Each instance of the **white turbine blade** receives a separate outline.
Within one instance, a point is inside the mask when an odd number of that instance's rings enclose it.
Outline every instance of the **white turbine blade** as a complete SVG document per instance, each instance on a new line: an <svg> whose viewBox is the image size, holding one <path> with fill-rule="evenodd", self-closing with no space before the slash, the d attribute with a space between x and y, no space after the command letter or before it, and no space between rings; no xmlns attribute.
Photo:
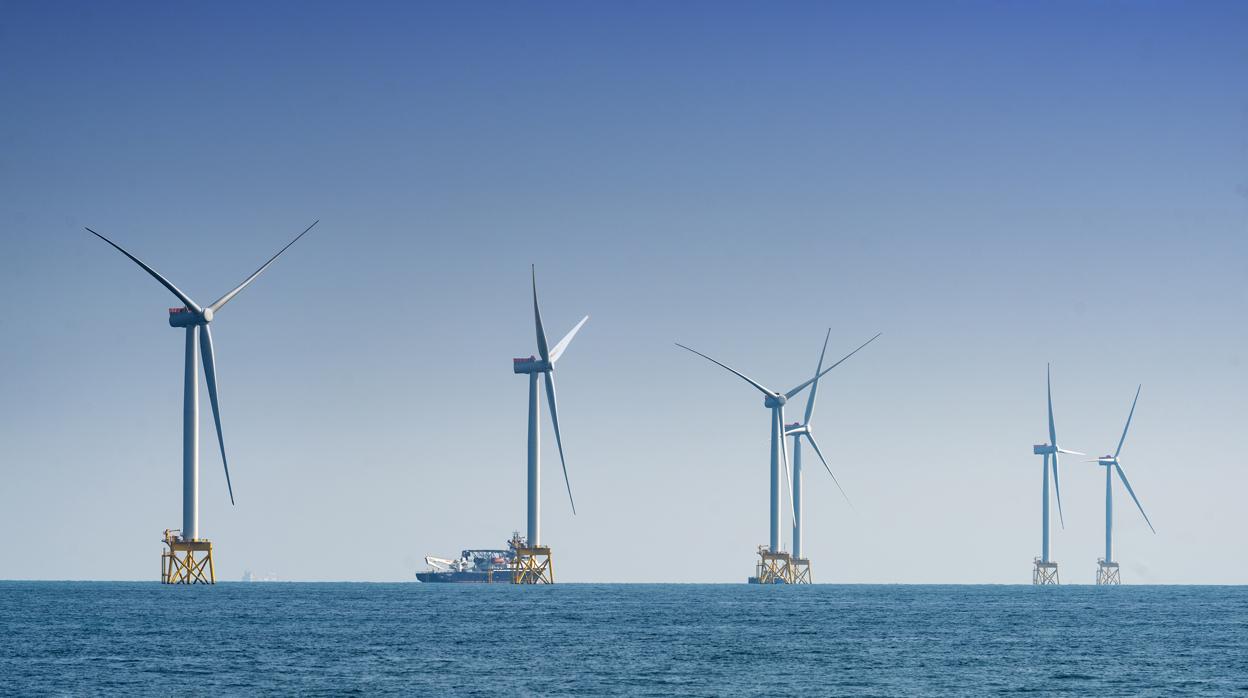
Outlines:
<svg viewBox="0 0 1248 698"><path fill-rule="evenodd" d="M1049 429L1050 445L1056 447L1057 445L1052 404L1051 387L1051 365L1046 365L1046 381L1048 412L1048 425Z"/></svg>
<svg viewBox="0 0 1248 698"><path fill-rule="evenodd" d="M803 423L809 427L812 418L815 405L818 386L818 377L822 369L823 360L826 354L827 345L830 338L830 328L828 328L820 358L815 372L816 378L812 384L806 407Z"/></svg>
<svg viewBox="0 0 1248 698"><path fill-rule="evenodd" d="M820 459L824 466L843 496L846 502L853 508L852 503L844 490L830 468L811 432L807 431L805 435L807 439Z"/></svg>
<svg viewBox="0 0 1248 698"><path fill-rule="evenodd" d="M808 380L794 388L785 394L785 398L792 398L803 390L809 385L827 373L835 368L879 337L883 333L878 333L866 342L865 342L857 348L829 367L816 374L814 378Z"/></svg>
<svg viewBox="0 0 1248 698"><path fill-rule="evenodd" d="M1116 460L1120 453L1132 419L1134 410L1138 401L1138 397L1142 386L1142 384L1137 387L1137 391L1125 426L1117 448L1114 453L1114 457Z"/></svg>
<svg viewBox="0 0 1248 698"><path fill-rule="evenodd" d="M1071 455L1087 455L1086 453L1070 450L1058 448L1057 451L1059 453Z"/></svg>
<svg viewBox="0 0 1248 698"><path fill-rule="evenodd" d="M227 483L231 504L234 505L234 499L224 443L220 417L213 346L209 326L205 324L199 327L201 355L217 434L220 448L223 466Z"/></svg>
<svg viewBox="0 0 1248 698"><path fill-rule="evenodd" d="M1054 481L1054 486L1059 514L1059 520L1064 530L1064 517L1062 507L1060 492L1060 485L1058 475L1058 453L1052 453L1052 470Z"/></svg>
<svg viewBox="0 0 1248 698"><path fill-rule="evenodd" d="M550 362L550 355L538 304L535 276L535 265L531 269L536 332L537 341L540 358L544 361Z"/></svg>
<svg viewBox="0 0 1248 698"><path fill-rule="evenodd" d="M202 312L202 308L168 280L151 267L106 237L89 228L84 229L106 242L138 265L175 295L189 309L197 313Z"/></svg>
<svg viewBox="0 0 1248 698"><path fill-rule="evenodd" d="M791 521L796 521L796 509L795 498L792 483L792 476L787 455L787 446L783 434L784 425L783 410L781 407L772 418L779 420L779 430L780 440L779 445L783 463L783 469L786 486L789 496Z"/></svg>
<svg viewBox="0 0 1248 698"><path fill-rule="evenodd" d="M572 339L589 318L588 314L571 330L562 338L550 352L550 361L552 364L558 360Z"/></svg>
<svg viewBox="0 0 1248 698"><path fill-rule="evenodd" d="M319 218L280 250L255 272L235 288L216 301L210 307L214 314L263 272L285 251L302 237L319 222Z"/></svg>
<svg viewBox="0 0 1248 698"><path fill-rule="evenodd" d="M708 360L738 376L762 392L764 395L769 396L776 395L772 391L736 370L708 356L679 343L674 343L679 347L683 348Z"/></svg>
<svg viewBox="0 0 1248 698"><path fill-rule="evenodd" d="M553 426L559 451L564 478L573 514L577 513L572 495L561 440L561 435L557 411L557 402L553 374L545 371L544 375L547 397Z"/></svg>
<svg viewBox="0 0 1248 698"><path fill-rule="evenodd" d="M1136 496L1123 470L1119 464L1115 461L1114 466L1119 476L1131 497L1139 509L1150 529L1155 534L1155 530L1143 508L1140 502Z"/></svg>

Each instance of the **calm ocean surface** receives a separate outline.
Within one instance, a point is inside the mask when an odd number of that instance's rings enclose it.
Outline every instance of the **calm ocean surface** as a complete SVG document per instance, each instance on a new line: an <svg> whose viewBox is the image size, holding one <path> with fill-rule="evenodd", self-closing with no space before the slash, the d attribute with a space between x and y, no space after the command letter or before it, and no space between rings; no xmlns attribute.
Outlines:
<svg viewBox="0 0 1248 698"><path fill-rule="evenodd" d="M153 583L0 582L0 694L63 693L196 694L277 693L445 693L471 695L555 694L722 695L798 694L927 695L1023 693L1086 695L1178 695L1248 693L1248 588L1243 587L929 586L565 585L521 588L504 585L225 583L212 587L166 587Z"/></svg>

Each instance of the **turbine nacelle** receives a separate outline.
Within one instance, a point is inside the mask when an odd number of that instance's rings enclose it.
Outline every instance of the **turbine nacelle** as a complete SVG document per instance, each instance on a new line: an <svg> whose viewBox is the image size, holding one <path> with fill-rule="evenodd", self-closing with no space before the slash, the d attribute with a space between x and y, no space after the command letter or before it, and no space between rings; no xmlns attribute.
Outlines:
<svg viewBox="0 0 1248 698"><path fill-rule="evenodd" d="M1115 465L1117 461L1116 457L1111 454L1107 454L1095 460L1098 465L1107 467Z"/></svg>
<svg viewBox="0 0 1248 698"><path fill-rule="evenodd" d="M1087 455L1084 453L1065 449L1047 444L1041 444L1033 445L1033 454L1040 455L1051 455L1059 453L1069 455Z"/></svg>
<svg viewBox="0 0 1248 698"><path fill-rule="evenodd" d="M810 433L808 426L799 422L784 426L784 432L786 436L793 436Z"/></svg>
<svg viewBox="0 0 1248 698"><path fill-rule="evenodd" d="M787 399L783 394L773 393L765 396L764 405L767 408L772 408L781 407L786 404Z"/></svg>
<svg viewBox="0 0 1248 698"><path fill-rule="evenodd" d="M526 358L513 358L513 372L517 374L547 373L553 370L552 362L539 359L535 356L530 356Z"/></svg>
<svg viewBox="0 0 1248 698"><path fill-rule="evenodd" d="M211 308L205 308L199 313L185 307L169 309L169 325L176 328L182 328L200 325L206 325L212 321L213 317L213 313Z"/></svg>

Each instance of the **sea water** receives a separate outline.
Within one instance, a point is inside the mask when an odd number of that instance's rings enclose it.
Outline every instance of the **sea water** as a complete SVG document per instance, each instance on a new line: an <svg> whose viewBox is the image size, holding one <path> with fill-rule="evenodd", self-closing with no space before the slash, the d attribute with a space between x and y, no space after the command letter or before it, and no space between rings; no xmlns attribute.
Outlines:
<svg viewBox="0 0 1248 698"><path fill-rule="evenodd" d="M224 583L211 587L178 587L147 583L0 582L0 694L277 694L632 695L971 695L1021 693L1080 695L1218 695L1248 691L1248 587L1096 586L957 586L558 585L553 586L296 583Z"/></svg>

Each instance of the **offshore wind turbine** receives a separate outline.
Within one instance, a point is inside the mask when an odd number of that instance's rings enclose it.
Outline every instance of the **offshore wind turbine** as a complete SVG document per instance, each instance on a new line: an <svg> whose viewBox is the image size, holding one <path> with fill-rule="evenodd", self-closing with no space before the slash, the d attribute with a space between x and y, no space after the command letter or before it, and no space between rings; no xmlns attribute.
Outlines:
<svg viewBox="0 0 1248 698"><path fill-rule="evenodd" d="M199 462L198 458L199 428L198 365L202 361L231 504L234 500L229 474L220 417L213 342L209 326L223 307L261 274L285 251L320 221L315 221L241 283L208 306L198 304L161 274L113 241L90 228L85 229L115 248L164 286L183 303L182 307L169 308L169 326L185 329L185 352L183 418L183 518L179 536L174 536L166 529L165 542L170 548L162 554L162 581L169 583L215 583L211 543L199 536ZM199 561L194 560L196 551L206 553Z"/></svg>
<svg viewBox="0 0 1248 698"><path fill-rule="evenodd" d="M793 437L792 484L793 510L793 532L792 555L796 569L794 576L796 580L810 583L809 562L803 555L802 537L803 529L803 477L801 443L804 436L811 446L845 499L849 502L847 495L832 472L818 445L811 425L823 363L831 329L829 328L825 336L825 340L809 392L803 421L786 426L784 435Z"/></svg>
<svg viewBox="0 0 1248 698"><path fill-rule="evenodd" d="M744 380L763 394L765 407L771 412L769 519L769 542L766 550L759 549L764 561L760 563L760 570L770 562L775 563L782 554L780 542L781 494L780 489L781 465L783 461L786 476L788 471L787 454L784 445L784 423L783 410L787 400L799 394L823 375L835 368L877 338L877 334L832 365L818 373L814 377L783 393L766 387L733 368L709 356L680 343L676 345L717 365ZM783 555L782 568L772 567L768 568L781 576L777 581L792 582L787 555ZM758 581L768 583L761 573Z"/></svg>
<svg viewBox="0 0 1248 698"><path fill-rule="evenodd" d="M1155 535L1155 530L1129 482L1119 462L1119 458L1133 415L1142 385L1137 390L1129 415L1117 448L1112 455L1106 455L1088 462L1095 462L1106 469L1105 512L1105 554L1103 559L1098 560L1097 585L1115 585L1120 584L1119 564L1113 560L1112 543L1112 520L1113 507L1112 492L1113 474L1116 472L1150 529Z"/></svg>
<svg viewBox="0 0 1248 698"><path fill-rule="evenodd" d="M574 516L576 511L568 477L560 433L554 376L554 366L577 333L590 317L585 315L552 349L548 345L538 303L534 267L531 268L534 313L538 355L513 359L513 373L529 375L527 490L527 539L523 541L513 540L512 547L517 551L512 583L553 583L553 570L549 547L541 543L540 529L540 409L538 375L542 376L569 500Z"/></svg>
<svg viewBox="0 0 1248 698"><path fill-rule="evenodd" d="M1046 384L1047 394L1049 443L1033 445L1033 454L1043 455L1042 535L1042 556L1035 559L1033 571L1033 584L1046 585L1059 583L1057 563L1050 559L1050 521L1049 492L1050 458L1052 467L1053 489L1056 495L1059 517L1064 529L1064 517L1062 513L1058 472L1058 454L1087 455L1080 452L1062 449L1058 445L1056 434L1052 401L1051 378L1051 365L1046 365Z"/></svg>

